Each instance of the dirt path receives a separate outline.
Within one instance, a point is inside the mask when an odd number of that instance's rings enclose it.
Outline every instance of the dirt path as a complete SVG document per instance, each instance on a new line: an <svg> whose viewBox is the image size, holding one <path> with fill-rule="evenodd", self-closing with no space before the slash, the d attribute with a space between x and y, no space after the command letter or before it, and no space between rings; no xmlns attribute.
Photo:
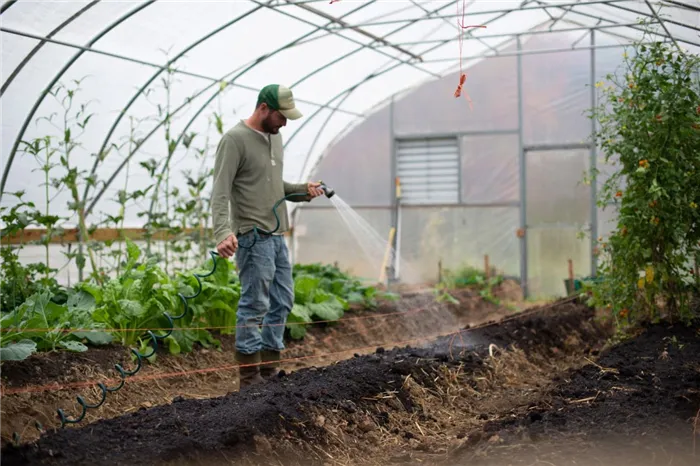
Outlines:
<svg viewBox="0 0 700 466"><path fill-rule="evenodd" d="M512 402L534 402L550 373L537 368L538 359L552 370L573 354L586 353L603 338L604 332L594 321L593 311L582 306L569 304L530 314L508 324L472 329L464 333L479 344L451 359L446 351L456 347L445 344L432 348L404 348L351 358L325 367L300 369L288 376L221 397L204 400L184 400L119 417L95 422L82 428L64 429L44 435L37 445L3 451L3 464L226 464L230 462L256 464L366 464L370 453L370 464L386 464L380 460L412 460L411 451L435 460L446 457L448 445L456 439L460 443L474 440L468 431L493 416L497 419ZM516 341L526 351L489 358L489 342ZM532 386L527 392L517 388L518 383ZM500 397L489 399L489 391L499 392ZM483 410L489 405L492 413Z"/></svg>

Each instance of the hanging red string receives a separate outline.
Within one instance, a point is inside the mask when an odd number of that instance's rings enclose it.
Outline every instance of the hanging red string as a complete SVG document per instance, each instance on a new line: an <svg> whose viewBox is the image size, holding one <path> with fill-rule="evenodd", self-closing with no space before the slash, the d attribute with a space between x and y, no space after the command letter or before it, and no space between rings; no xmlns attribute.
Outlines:
<svg viewBox="0 0 700 466"><path fill-rule="evenodd" d="M454 93L455 98L459 98L462 94L463 86L466 80L467 76L463 71L462 63L463 37L463 32L462 30L470 28L486 28L486 25L465 25L466 0L462 0L461 21L459 20L460 10L459 0L457 3L458 16L457 23L460 29L458 38L459 50L459 68L460 72L459 83ZM465 91L465 97L469 103L471 109L473 108L471 99Z"/></svg>

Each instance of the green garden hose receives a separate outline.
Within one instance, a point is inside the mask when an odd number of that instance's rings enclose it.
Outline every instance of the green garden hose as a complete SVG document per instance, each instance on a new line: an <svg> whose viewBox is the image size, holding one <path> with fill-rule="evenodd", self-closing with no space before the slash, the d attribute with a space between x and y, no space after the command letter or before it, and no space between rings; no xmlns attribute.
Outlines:
<svg viewBox="0 0 700 466"><path fill-rule="evenodd" d="M127 371L119 364L115 364L115 368L120 375L121 381L114 387L108 387L99 381L97 385L101 391L101 397L99 402L89 404L79 394L76 398L81 408L80 415L72 419L68 418L61 408L56 409L58 414L62 429L68 424L78 424L85 418L88 409L96 409L103 405L108 393L119 391L125 384L126 377L136 375L141 370L143 358L149 358L157 352L158 340L162 340L171 335L174 329L174 321L183 318L189 310L188 300L194 299L199 296L203 288L201 280L214 274L216 270L216 258L220 255L214 251L209 251L213 261L213 269L205 275L193 274L198 284L198 291L190 297L178 292L178 296L182 302L184 308L181 314L177 316L170 316L167 312L163 314L171 325L165 335L155 335L150 329L146 333L150 338L153 345L150 353L146 355L133 348L130 350L137 360L135 369ZM307 193L291 193L276 202L272 209L276 222L276 226L271 232L254 226L253 230L255 235L253 243L246 248L252 248L256 241L260 232L264 234L271 235L280 228L280 220L276 210L281 203L293 197L300 196L307 196ZM321 188L329 199L336 193L321 182ZM17 432L13 432L13 440L16 444L20 444L20 437ZM34 425L40 432L44 432L43 425L37 420Z"/></svg>
<svg viewBox="0 0 700 466"><path fill-rule="evenodd" d="M172 316L166 312L163 314L171 325L165 335L155 335L150 329L146 333L150 338L153 345L151 352L148 354L142 354L132 347L131 352L136 358L136 368L129 371L125 369L119 364L114 365L121 378L120 382L114 387L108 387L104 384L98 381L97 385L101 391L101 397L98 402L91 404L87 403L82 396L77 396L77 402L81 407L81 411L80 415L72 419L68 418L62 409L58 408L57 411L61 424L61 428L68 424L76 424L80 422L85 418L88 409L95 409L100 407L106 401L107 393L119 391L125 384L126 377L134 375L139 372L142 367L142 362L143 358L150 358L157 350L158 340L162 340L171 335L174 329L174 321L183 318L189 310L188 300L198 297L202 290L202 284L201 279L208 277L215 273L216 269L216 262L217 252L209 251L213 261L213 267L211 271L206 274L202 275L195 273L193 274L198 284L198 289L195 294L188 296L178 292L178 296L182 302L184 307L183 312L177 316ZM35 421L35 426L42 434L45 430L39 421ZM17 445L20 441L20 437L17 432L13 432L13 440Z"/></svg>
<svg viewBox="0 0 700 466"><path fill-rule="evenodd" d="M276 221L276 225L274 229L269 231L256 226L252 229L254 236L253 243L249 246L243 246L239 244L239 248L249 249L253 247L257 241L260 233L267 235L272 235L280 228L280 220L277 211L277 209L281 203L295 197L306 197L308 193L291 193L278 200L273 206L272 211ZM335 193L335 191L328 187L321 181L320 183L320 187L328 198L331 198Z"/></svg>

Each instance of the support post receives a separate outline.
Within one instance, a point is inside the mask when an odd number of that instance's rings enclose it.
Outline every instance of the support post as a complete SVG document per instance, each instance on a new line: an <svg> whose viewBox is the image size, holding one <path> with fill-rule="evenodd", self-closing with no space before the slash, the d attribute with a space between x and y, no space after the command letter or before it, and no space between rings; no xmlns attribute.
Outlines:
<svg viewBox="0 0 700 466"><path fill-rule="evenodd" d="M573 263L572 259L568 259L568 277L566 291L567 291L567 295L570 295L574 293L575 289L574 283L575 279L574 276Z"/></svg>
<svg viewBox="0 0 700 466"><path fill-rule="evenodd" d="M589 163L591 176L591 184L590 236L591 277L595 277L597 273L597 267L598 259L595 253L597 246L598 231L597 206L597 148L596 137L597 127L595 119L591 118L591 134L590 159ZM590 102L592 110L596 106L597 102L595 83L596 77L595 54L595 30L591 28L590 35L591 44L590 59L590 87L591 91L590 96Z"/></svg>
<svg viewBox="0 0 700 466"><path fill-rule="evenodd" d="M402 229L401 226L401 189L400 178L396 176L396 225L395 223L396 232L393 250L394 255L393 260L393 279L398 282L400 279L400 262L401 240Z"/></svg>
<svg viewBox="0 0 700 466"><path fill-rule="evenodd" d="M396 136L394 120L394 115L395 95L391 96L389 111L390 125L390 139L391 162L392 190L391 197L392 201L391 224L391 229L394 233L390 238L388 246L391 250L396 251L397 247L397 238L399 234L399 193L396 185L397 175ZM388 270L387 275L387 280L390 284L397 279L396 268L396 262L390 259L390 262L386 264Z"/></svg>
<svg viewBox="0 0 700 466"><path fill-rule="evenodd" d="M520 250L520 268L521 286L524 300L529 298L528 283L527 230L526 195L527 191L526 174L526 154L524 149L523 136L523 106L522 73L522 58L521 54L522 50L521 35L516 35L517 47L517 81L518 115L518 138L519 154L520 220L519 238Z"/></svg>

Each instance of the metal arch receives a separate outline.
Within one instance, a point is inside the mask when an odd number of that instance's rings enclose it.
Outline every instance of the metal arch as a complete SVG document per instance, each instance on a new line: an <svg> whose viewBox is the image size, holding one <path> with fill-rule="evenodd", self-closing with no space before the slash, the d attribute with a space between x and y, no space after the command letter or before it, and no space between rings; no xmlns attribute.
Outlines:
<svg viewBox="0 0 700 466"><path fill-rule="evenodd" d="M634 10L624 6L618 5L610 2L609 6L624 11L644 16L649 18L653 18L657 15L653 15L640 10ZM670 19L664 19L663 21L667 23L690 29L697 31L700 31L700 28L686 23L677 21ZM674 35L670 35L670 39L674 39ZM679 8L677 7L671 7L674 8Z"/></svg>
<svg viewBox="0 0 700 466"><path fill-rule="evenodd" d="M383 71L370 74L362 81L350 87L328 100L328 102L332 102L339 98L347 94L347 96L343 97L343 101L356 89L363 84L374 78L393 70L400 66L400 62L391 66ZM305 125L309 123L314 117L320 113L320 109L318 109L304 121L298 129L290 137L285 144L285 148L295 136L301 132ZM436 49L441 47L445 44L450 42L455 39L446 39L438 44L425 50L422 54L428 53ZM484 25L494 22L508 15L511 11L508 11L485 22ZM309 152L304 162L302 169L302 175L311 154ZM473 35L474 28L468 31L463 35L468 36ZM331 113L327 118L328 121L334 115L335 111L331 111Z"/></svg>
<svg viewBox="0 0 700 466"><path fill-rule="evenodd" d="M350 29L361 35L363 35L377 42L382 42L386 45L394 49L419 61L422 61L422 58L403 48L392 43L386 42L385 37L380 37L361 28L347 23L340 18L334 16L307 5L289 0L284 0L289 4L310 12L316 15L328 20L345 28Z"/></svg>
<svg viewBox="0 0 700 466"><path fill-rule="evenodd" d="M400 60L399 58L391 56L389 53L382 51L378 49L373 49L378 53L394 60L399 60L403 63L415 68L421 71L432 75L436 77L440 77L438 75L422 68L409 60ZM332 34L336 34L348 41L361 45L367 45L362 42L351 38L340 35L339 29L341 31L350 28L342 26L337 28L331 28L327 25L320 28ZM310 21L298 17L286 12L268 6L267 8L270 8L282 15L290 17L296 20L307 24L314 28L318 28L318 25ZM332 17L331 23L337 23L339 18L335 17ZM255 3L260 4L260 0L248 0ZM357 28L357 25L352 25L351 28ZM322 17L326 17L322 13L318 12ZM373 0L368 3L369 5L375 1ZM348 15L347 14L342 16L344 17Z"/></svg>
<svg viewBox="0 0 700 466"><path fill-rule="evenodd" d="M295 86L324 69L341 60L357 52L366 48L372 48L370 43L368 44L363 44L357 49L348 53L325 65L316 69L299 80L290 87L294 87ZM204 109L220 94L221 90L219 90L203 105L199 109L183 129L176 142L178 144L189 128L199 116ZM335 18L328 20L331 22L338 23L342 18L351 14L366 6L367 6L375 2L377 0L371 0L371 1L342 16L339 18ZM384 39L390 35L399 31L415 23L417 21L412 21L408 24L404 25L385 35L382 39ZM172 154L167 157L162 173L166 170L172 157ZM429 13L431 15L449 6L455 2L452 2L439 8L434 11ZM236 79L253 67L258 63L256 63L245 70L240 74L233 78L232 81ZM152 212L155 202L155 198L152 198L150 207L148 212ZM328 27L322 27L319 29L324 29L329 34L333 33L326 28ZM160 177L156 185L156 192L160 184ZM105 186L97 199L99 199L106 188ZM410 64L405 60L400 62L400 64ZM95 201L91 205L88 214L94 206ZM110 185L114 178L114 176L108 181ZM395 57L391 57L393 61L399 59ZM276 50L271 56L280 51L281 50ZM337 109L333 109L332 116ZM117 169L121 170L124 164ZM290 142L286 141L285 147ZM287 49L286 45L282 50ZM292 139L296 133L296 132L292 135ZM418 67L415 68L425 71ZM428 73L431 74L435 76L435 73ZM294 42L302 42L298 40ZM318 31L318 26L317 29L314 33ZM386 45L387 42L383 41ZM403 49L402 52L406 53ZM291 44L287 45L291 47ZM147 137L150 137L150 133ZM304 124L300 129L303 128ZM317 111L314 115L318 113ZM268 56L264 58L270 57Z"/></svg>
<svg viewBox="0 0 700 466"><path fill-rule="evenodd" d="M41 40L24 58L9 76L0 89L0 98L4 94L6 90L23 68L31 59L47 42L46 40ZM88 10L101 1L102 0L94 0L86 5L75 13L46 35L47 40L51 38L59 32L65 27L75 20Z"/></svg>
<svg viewBox="0 0 700 466"><path fill-rule="evenodd" d="M188 52L202 43L220 32L257 11L263 7L258 5L208 33L186 47L174 57L166 62L164 66L153 74L136 92L118 114L108 132L97 154L103 154L111 138L122 119L130 108L143 93L146 89L165 69L169 68L171 64L178 60ZM91 169L90 176L94 175L100 163L99 155L95 160ZM86 203L90 185L86 184L83 194L83 201ZM276 0L268 0L271 3Z"/></svg>
<svg viewBox="0 0 700 466"><path fill-rule="evenodd" d="M46 38L46 37L16 30L0 26L0 32L4 32L47 42L100 55L146 66L164 71L166 67L163 65L98 49L91 47L82 46L60 40ZM219 83L220 79L205 75L173 68L173 73L205 80L210 82ZM246 85L234 83L231 86L247 90L255 91L258 89ZM319 103L298 97L297 101L316 106L323 106ZM317 40L323 37L316 37L301 42L297 45L305 44ZM343 109L339 109L339 111L357 116L363 115L347 111ZM241 65L237 70L246 65Z"/></svg>
<svg viewBox="0 0 700 466"><path fill-rule="evenodd" d="M306 38L322 30L326 31L326 35L334 34L328 30L327 26L368 6L376 2L378 0L370 0L338 18L328 19L329 23L325 26L318 26L311 32L279 48L272 52L261 57L230 80L234 81L239 78L252 69L261 62L289 48L300 45ZM180 133L176 141L176 145L178 145L186 133L189 128L204 110L222 91L220 88L211 98L206 101L189 121ZM156 194L160 187L162 177L158 177L149 208L149 214L152 213L156 200ZM162 175L169 166L173 153L170 153L166 159L161 174Z"/></svg>
<svg viewBox="0 0 700 466"><path fill-rule="evenodd" d="M662 0L662 3L666 3L675 5L681 8L683 8L700 12L700 6L695 6L673 0Z"/></svg>
<svg viewBox="0 0 700 466"><path fill-rule="evenodd" d="M656 10L652 6L649 0L645 0L646 4L652 13L654 17L659 23L663 29L673 42L676 47L681 54L684 54L681 48L677 42L674 37L670 32L665 23L659 16Z"/></svg>
<svg viewBox="0 0 700 466"><path fill-rule="evenodd" d="M509 8L503 8L491 10L477 11L469 13L472 16L480 16L525 11L530 11L543 10L546 8L564 8L578 6L586 6L602 4L611 4L632 1L630 0L596 0L584 1L582 0L568 3L554 4L541 4L526 6L527 4L534 3L533 0L522 2L520 6ZM354 26L364 27L383 26L393 24L401 24L414 19L391 19L393 20L373 21L357 24ZM440 17L444 19L461 18L462 14L450 14ZM422 16L418 20L425 20L430 19Z"/></svg>
<svg viewBox="0 0 700 466"><path fill-rule="evenodd" d="M320 72L358 52L370 47L370 44L365 44L356 49L349 52L317 68L313 71L304 76L291 85L290 87L293 88ZM398 27L384 35L385 38L409 27L421 20L421 19L415 19L408 23ZM453 1L434 10L426 12L428 17L446 8L451 6L460 0L453 0Z"/></svg>
<svg viewBox="0 0 700 466"><path fill-rule="evenodd" d="M165 122L164 119L148 133L124 159L111 176L103 185L101 189L92 200L86 211L86 215L90 214L101 197L109 186L131 158L140 148ZM272 52L262 56L226 82L231 83L261 62L282 51L292 47L296 44L324 28L321 26L316 26L316 28L279 48ZM177 141L177 145L199 114L224 90L220 88L195 114L182 131ZM209 85L197 93L193 97L171 112L170 116L174 115L187 105L193 99L198 97L214 86L227 78L232 72L225 75L218 81ZM377 0L372 0L351 11L348 15L371 4ZM166 162L166 167L169 162L170 156ZM333 34L327 31L328 35ZM86 197L83 201L88 201Z"/></svg>
<svg viewBox="0 0 700 466"><path fill-rule="evenodd" d="M370 47L372 44L362 44L359 48L344 55L321 67L306 75L290 86L292 88L321 71L353 54ZM204 109L220 94L221 90L219 90L201 107L182 130L177 140L177 145L189 128L199 116ZM338 20L350 15L375 2L377 0L372 0L338 18L328 21L333 22L338 22ZM411 21L410 23L399 27L385 35L382 39L384 39L390 35L408 27L418 21ZM437 9L427 14L431 15L449 6L459 0L454 1ZM166 170L172 157L171 153L167 158L161 174ZM243 74L253 68L257 62L232 79L233 80L237 79ZM286 46L265 57L267 58L289 47L292 43ZM155 202L155 198L152 198L149 208L149 212L152 212ZM88 210L88 214L92 209L96 201L102 195L102 191L93 203ZM156 188L156 193L161 181L157 181ZM299 39L293 43L298 44L304 39ZM322 28L330 35L331 33L326 28ZM107 183L111 184L113 178ZM318 32L318 29L312 33ZM122 169L121 165L118 170ZM286 146L289 141L284 144ZM129 158L132 157L130 153ZM396 58L391 57L395 60Z"/></svg>
<svg viewBox="0 0 700 466"><path fill-rule="evenodd" d="M307 152L307 156L302 167L301 173L303 177L303 175L307 165L310 156L320 137L320 136L334 114L335 113L332 109L331 112L321 126ZM354 87L348 90L347 94L333 107L340 107L344 102L352 93L356 89L365 82L361 82ZM508 43L511 39L506 39L497 45L496 47L502 47ZM548 20L543 23L543 25L552 21Z"/></svg>
<svg viewBox="0 0 700 466"><path fill-rule="evenodd" d="M5 2L0 7L0 15L2 14L13 5L18 1L16 0L9 0Z"/></svg>
<svg viewBox="0 0 700 466"><path fill-rule="evenodd" d="M302 78L292 85L292 87L297 85L321 71L346 58L364 49L364 46L346 54L315 70ZM408 23L400 26L389 32L384 37L392 35L422 20L424 18L416 18ZM458 2L460 0L456 0L439 8L429 11L425 11L425 18L430 17L444 9L449 7ZM285 143L284 146L286 148L300 130L301 131L308 121L320 112L317 111L308 118L291 136ZM347 94L342 99L338 105L339 107L349 97L357 86L349 89ZM304 173L311 151L310 149L302 166L301 174ZM335 112L331 112L321 127L323 129L328 123ZM310 147L313 148L317 142L320 136L320 130ZM328 102L332 102L341 95L340 93ZM381 69L380 67L368 77L371 77ZM444 45L444 41L439 41L438 47ZM431 48L426 51L431 51L435 48Z"/></svg>
<svg viewBox="0 0 700 466"><path fill-rule="evenodd" d="M30 122L43 100L53 87L63 75L84 52L82 49L76 53L54 77L50 83L41 94L27 116L16 138L11 151L0 182L0 200L1 200L13 161L20 142ZM91 46L112 30L133 16L147 7L153 4L157 0L148 0L106 27L92 38L88 43L88 47Z"/></svg>
<svg viewBox="0 0 700 466"><path fill-rule="evenodd" d="M602 20L615 25L619 25L622 24L613 20L601 17L588 13L576 10L572 10L571 13L589 18ZM648 32L651 34L673 40L673 36L670 37L658 32L650 31L646 31L645 29L638 26L628 25L627 28L643 32ZM695 42L680 38L675 38L675 40L691 45L698 46L700 47L700 43ZM653 18L652 16L641 12L636 12L646 17ZM700 29L689 25L685 25L687 28L700 30ZM623 8L616 5L609 4L616 8ZM556 8L559 8L559 5L552 5ZM634 10L625 10L628 11L635 12Z"/></svg>

